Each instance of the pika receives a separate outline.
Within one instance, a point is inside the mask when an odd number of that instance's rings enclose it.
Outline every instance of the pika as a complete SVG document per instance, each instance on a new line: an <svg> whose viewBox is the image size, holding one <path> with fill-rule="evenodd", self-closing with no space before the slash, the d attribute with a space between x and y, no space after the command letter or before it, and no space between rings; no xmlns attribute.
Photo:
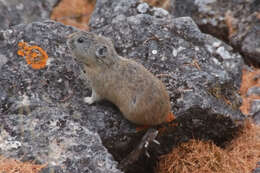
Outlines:
<svg viewBox="0 0 260 173"><path fill-rule="evenodd" d="M90 84L92 91L91 97L86 97L85 101L89 104L105 99L116 105L122 113L124 117L133 123L140 125L157 125L166 121L166 117L170 112L171 107L170 105L169 96L163 83L150 72L142 65L132 60L119 56L116 51L111 40L105 37L89 32L80 31L70 35L67 40L67 44L74 58L83 64L86 76L90 82Z"/></svg>

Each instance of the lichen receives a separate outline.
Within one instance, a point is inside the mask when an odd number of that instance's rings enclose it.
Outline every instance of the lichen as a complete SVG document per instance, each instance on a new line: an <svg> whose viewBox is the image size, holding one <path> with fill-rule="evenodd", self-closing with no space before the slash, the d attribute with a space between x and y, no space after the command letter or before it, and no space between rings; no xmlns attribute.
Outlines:
<svg viewBox="0 0 260 173"><path fill-rule="evenodd" d="M21 56L25 57L27 64L31 66L34 69L41 69L45 67L48 59L48 55L42 48L35 45L31 46L28 43L24 42L19 42L18 45L19 50L17 52L18 55Z"/></svg>

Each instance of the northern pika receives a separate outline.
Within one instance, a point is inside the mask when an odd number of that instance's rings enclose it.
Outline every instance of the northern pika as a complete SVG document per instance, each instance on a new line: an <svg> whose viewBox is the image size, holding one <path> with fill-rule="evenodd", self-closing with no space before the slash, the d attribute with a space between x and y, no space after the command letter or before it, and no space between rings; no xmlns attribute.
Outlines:
<svg viewBox="0 0 260 173"><path fill-rule="evenodd" d="M118 55L114 48L112 41L105 37L97 35L93 33L80 31L69 36L67 44L74 57L80 62L84 64L84 69L92 87L92 93L91 97L87 97L85 101L90 104L100 100L105 99L115 104L120 110L126 119L136 124L143 125L156 125L165 122L167 116L170 112L170 105L169 96L163 83L147 70L140 64L132 60L124 58Z"/></svg>

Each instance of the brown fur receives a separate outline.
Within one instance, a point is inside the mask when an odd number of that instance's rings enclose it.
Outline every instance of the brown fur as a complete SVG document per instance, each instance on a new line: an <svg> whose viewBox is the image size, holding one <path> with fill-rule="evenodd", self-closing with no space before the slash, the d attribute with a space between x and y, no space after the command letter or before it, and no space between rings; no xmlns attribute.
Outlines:
<svg viewBox="0 0 260 173"><path fill-rule="evenodd" d="M101 99L109 100L117 106L123 114L125 118L134 123L142 125L156 125L164 122L167 116L170 112L170 106L169 97L164 84L140 64L132 60L120 57L116 52L111 41L104 37L91 33L79 32L72 35L68 40L68 45L76 59L83 62L87 77L91 83L92 89L94 89ZM101 45L106 46L108 51L106 55L102 61L97 60L97 58L95 54L96 50L91 50L99 47ZM86 43L92 45L85 47L80 45L76 40L83 36Z"/></svg>

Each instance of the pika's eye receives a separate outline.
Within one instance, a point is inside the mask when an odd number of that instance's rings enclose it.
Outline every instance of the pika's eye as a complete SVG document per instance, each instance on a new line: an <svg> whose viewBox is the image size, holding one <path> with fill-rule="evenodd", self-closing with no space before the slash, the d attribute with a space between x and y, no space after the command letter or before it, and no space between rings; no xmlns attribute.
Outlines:
<svg viewBox="0 0 260 173"><path fill-rule="evenodd" d="M81 37L77 39L78 44L79 43L83 43L84 41L85 40Z"/></svg>

